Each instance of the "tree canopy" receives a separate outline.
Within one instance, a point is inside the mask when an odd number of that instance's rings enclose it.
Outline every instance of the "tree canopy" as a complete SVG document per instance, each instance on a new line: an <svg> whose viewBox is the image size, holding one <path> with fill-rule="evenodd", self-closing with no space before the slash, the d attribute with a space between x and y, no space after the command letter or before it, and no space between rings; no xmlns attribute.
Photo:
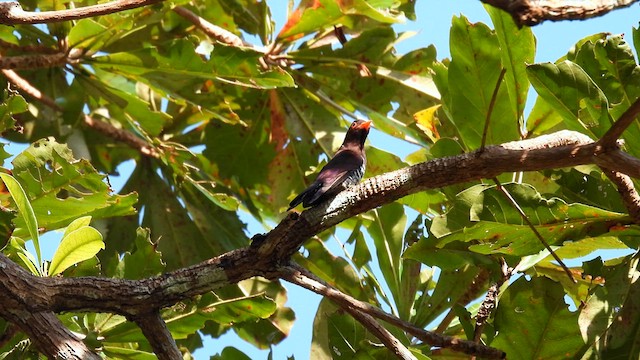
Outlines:
<svg viewBox="0 0 640 360"><path fill-rule="evenodd" d="M554 11L505 5L505 1L484 1L492 24L472 23L463 15L454 17L450 30L450 58L440 58L433 45L398 54L394 48L407 34L395 32L393 24L416 19L414 0L341 1L303 0L290 9L285 26L275 29L269 2L253 0L160 1L143 0L56 2L34 0L0 4L0 130L5 140L29 144L19 155L0 150L2 161L15 157L0 170L0 359L49 358L190 359L206 334L215 338L233 330L250 345L266 349L284 340L295 321L282 279L324 296L315 313L311 351L313 359L398 358L434 359L478 357L524 359L637 357L640 330L639 295L640 197L634 188L640 175L640 122L640 68L634 54L640 51L640 29L630 29L628 36L599 33L580 40L556 62L535 63L536 39L528 25L561 18ZM309 210L286 212L290 200L309 184L340 144L349 123L358 118L372 119L375 130L420 148L405 158L368 144L366 181ZM51 259L42 256L42 234L61 229L60 243ZM115 193L107 179L125 164L133 169L121 192ZM342 254L330 253L326 244L339 227L349 232ZM263 234L248 234L241 212L273 230ZM248 359L239 347L220 349L213 359ZM596 14L585 5L582 13L567 11L565 17L584 18ZM601 250L621 250L611 259L600 258ZM525 109L531 87L536 100L530 112Z"/></svg>

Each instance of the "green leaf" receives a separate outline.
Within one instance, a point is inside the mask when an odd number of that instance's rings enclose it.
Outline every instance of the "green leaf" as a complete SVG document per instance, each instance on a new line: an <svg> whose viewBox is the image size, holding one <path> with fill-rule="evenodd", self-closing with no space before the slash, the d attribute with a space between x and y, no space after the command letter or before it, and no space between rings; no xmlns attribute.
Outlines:
<svg viewBox="0 0 640 360"><path fill-rule="evenodd" d="M11 236L6 246L2 249L3 253L9 257L13 261L25 268L29 270L33 275L38 276L42 276L42 271L38 265L36 260L33 255L26 250L25 241L20 238Z"/></svg>
<svg viewBox="0 0 640 360"><path fill-rule="evenodd" d="M54 254L49 269L49 275L52 276L62 272L73 265L93 257L102 249L104 249L104 244L101 233L94 228L87 226L83 226L66 234L63 238L58 248Z"/></svg>
<svg viewBox="0 0 640 360"><path fill-rule="evenodd" d="M495 316L494 324L498 334L490 345L506 352L510 358L525 359L540 359L563 358L570 354L576 354L583 344L577 324L578 312L570 312L567 305L564 301L564 291L560 285L543 277L537 277L528 282L524 277L520 277L502 293Z"/></svg>
<svg viewBox="0 0 640 360"><path fill-rule="evenodd" d="M89 226L92 219L92 217L90 216L86 216L75 219L71 222L66 228L64 233L62 237L63 239L70 233L83 227Z"/></svg>
<svg viewBox="0 0 640 360"><path fill-rule="evenodd" d="M557 64L547 63L530 65L527 70L530 81L540 96L557 112L563 117L565 124L568 129L585 133L595 138L601 136L611 125L608 109L609 105L605 95L584 70L578 65L570 61L566 60Z"/></svg>
<svg viewBox="0 0 640 360"><path fill-rule="evenodd" d="M451 60L448 73L449 94L450 98L443 98L452 116L452 120L459 131L466 149L475 149L480 146L483 132L493 93L502 68L500 44L495 33L482 23L471 24L465 16L453 17L453 22L450 34ZM507 86L500 86L491 115L491 122L487 136L487 144L501 143L519 138L518 127L518 117L512 106Z"/></svg>
<svg viewBox="0 0 640 360"><path fill-rule="evenodd" d="M518 27L515 23L514 19L506 12L493 6L485 5L485 8L491 17L501 49L500 53L503 65L506 71L505 76L505 81L503 85L507 88L513 113L517 115L518 121L522 118L529 88L529 81L526 75L526 65L534 62L536 40L530 27Z"/></svg>
<svg viewBox="0 0 640 360"><path fill-rule="evenodd" d="M80 19L71 29L68 36L69 48L79 48L87 50L91 49L94 50L100 49L107 37L112 34L106 30L108 29L92 19Z"/></svg>
<svg viewBox="0 0 640 360"><path fill-rule="evenodd" d="M158 358L154 353L117 346L103 346L102 348L105 355L109 358L114 358L126 360L153 360Z"/></svg>
<svg viewBox="0 0 640 360"><path fill-rule="evenodd" d="M637 280L640 273L638 267L638 256L627 256L620 261L611 262L602 268L602 275L605 279L606 287L597 287L593 293L586 302L580 312L578 321L583 339L587 345L586 354L594 358L632 358L638 355L639 351L637 347L640 325L640 318L635 310L639 306L638 301L640 294L640 286Z"/></svg>
<svg viewBox="0 0 640 360"><path fill-rule="evenodd" d="M622 35L617 35L594 41L585 42L577 51L574 61L584 69L606 96L611 107L610 112L613 119L619 118L640 95L640 68L637 64L631 48L624 39ZM626 130L623 137L626 141L625 146L629 152L637 156L640 155L640 145L635 141L640 135L640 125L634 121Z"/></svg>
<svg viewBox="0 0 640 360"><path fill-rule="evenodd" d="M3 181L6 188L9 192L18 210L18 219L22 219L27 232L32 240L36 251L38 263L37 267L40 268L42 263L41 251L39 242L38 231L38 224L34 210L30 201L25 191L18 181L12 176L8 174L0 172L0 178Z"/></svg>
<svg viewBox="0 0 640 360"><path fill-rule="evenodd" d="M141 81L153 87L160 87L170 94L177 88L201 86L207 80L214 80L233 85L262 89L294 86L293 80L288 73L281 69L263 71L259 68L258 59L264 54L247 48L242 48L230 46L216 46L208 60L204 60L195 51L193 44L185 40L176 40L162 47L153 47L126 52L117 53L94 57L92 65L99 68Z"/></svg>
<svg viewBox="0 0 640 360"><path fill-rule="evenodd" d="M18 94L9 94L6 88L2 97L0 98L2 101L0 104L0 132L3 133L8 130L13 129L15 125L15 120L13 116L27 111L27 103L25 99Z"/></svg>
<svg viewBox="0 0 640 360"><path fill-rule="evenodd" d="M72 221L83 216L91 216L95 219L125 215L134 213L133 205L137 200L136 194L120 195L113 195L108 185L103 181L105 176L98 173L87 160L74 160L70 150L66 145L57 143L53 138L39 140L33 143L13 160L14 167L13 173L24 185L25 190L29 195L39 226L47 231L67 226ZM18 218L16 222L17 229L15 235L24 237L24 219Z"/></svg>
<svg viewBox="0 0 640 360"><path fill-rule="evenodd" d="M161 274L165 270L165 265L162 260L162 256L160 252L156 250L156 246L151 242L149 229L138 228L136 232L135 247L131 252L126 252L118 264L116 276L125 279L140 279Z"/></svg>
<svg viewBox="0 0 640 360"><path fill-rule="evenodd" d="M368 232L371 236L374 242L380 269L393 297L397 301L401 301L402 298L400 293L402 268L401 263L401 258L403 247L403 237L407 219L402 205L391 203L373 211L373 221L367 226Z"/></svg>
<svg viewBox="0 0 640 360"><path fill-rule="evenodd" d="M211 356L210 360L251 360L251 358L241 351L234 347L225 347L220 354L218 354Z"/></svg>

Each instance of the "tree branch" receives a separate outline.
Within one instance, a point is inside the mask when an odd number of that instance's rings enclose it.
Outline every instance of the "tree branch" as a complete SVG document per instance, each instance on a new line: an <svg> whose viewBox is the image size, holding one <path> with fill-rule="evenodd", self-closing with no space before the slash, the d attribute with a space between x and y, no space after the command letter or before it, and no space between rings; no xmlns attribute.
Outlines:
<svg viewBox="0 0 640 360"><path fill-rule="evenodd" d="M640 224L640 196L636 190L632 180L629 176L618 172L606 169L602 169L604 173L616 186L626 208L636 224Z"/></svg>
<svg viewBox="0 0 640 360"><path fill-rule="evenodd" d="M51 54L41 54L27 55L4 57L0 57L0 69L31 69L55 67L62 66L67 63L67 54L63 53L55 53ZM0 3L0 9L3 4L7 3Z"/></svg>
<svg viewBox="0 0 640 360"><path fill-rule="evenodd" d="M142 139L127 131L126 130L117 128L107 122L95 119L88 115L84 115L84 123L89 127L107 136L124 143L130 147L137 150L144 155L155 158L159 158L160 154L154 147Z"/></svg>
<svg viewBox="0 0 640 360"><path fill-rule="evenodd" d="M206 34L220 42L231 46L244 47L253 47L253 45L245 42L238 36L222 28L211 23L184 7L180 6L177 6L172 10L176 13L192 23Z"/></svg>
<svg viewBox="0 0 640 360"><path fill-rule="evenodd" d="M25 24L29 24L52 23L85 18L114 13L158 3L164 0L119 0L73 9L54 11L32 12L24 11L18 2L6 2L0 3L0 24L8 25Z"/></svg>
<svg viewBox="0 0 640 360"><path fill-rule="evenodd" d="M1 71L4 76L14 85L25 93L39 101L43 104L57 111L62 111L62 108L55 103L55 101L29 83L26 79L23 78L14 71L12 70L3 69ZM0 58L1 62L4 58Z"/></svg>
<svg viewBox="0 0 640 360"><path fill-rule="evenodd" d="M141 315L133 318L133 321L138 325L142 332L149 342L159 360L171 360L182 359L183 356L160 314L158 309L147 314Z"/></svg>
<svg viewBox="0 0 640 360"><path fill-rule="evenodd" d="M543 0L480 0L483 2L508 12L519 26L533 26L546 21L579 20L595 17L602 16L613 10L630 6L639 0L593 0L571 1Z"/></svg>
<svg viewBox="0 0 640 360"><path fill-rule="evenodd" d="M620 137L624 131L636 118L640 113L640 96L620 117L606 133L601 138L598 142L603 148L616 147L616 142Z"/></svg>

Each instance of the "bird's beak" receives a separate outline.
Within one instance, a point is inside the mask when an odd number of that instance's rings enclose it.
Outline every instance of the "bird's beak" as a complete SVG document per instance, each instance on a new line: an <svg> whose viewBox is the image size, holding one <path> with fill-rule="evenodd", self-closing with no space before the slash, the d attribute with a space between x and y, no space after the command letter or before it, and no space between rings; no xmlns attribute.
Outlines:
<svg viewBox="0 0 640 360"><path fill-rule="evenodd" d="M371 120L367 120L360 124L358 128L362 129L369 130L372 122Z"/></svg>

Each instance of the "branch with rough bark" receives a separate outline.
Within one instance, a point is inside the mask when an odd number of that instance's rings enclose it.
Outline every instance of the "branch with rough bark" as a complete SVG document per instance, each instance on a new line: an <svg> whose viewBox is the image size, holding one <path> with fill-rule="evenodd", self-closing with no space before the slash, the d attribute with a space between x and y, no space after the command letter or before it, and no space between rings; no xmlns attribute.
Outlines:
<svg viewBox="0 0 640 360"><path fill-rule="evenodd" d="M119 0L73 9L50 11L34 12L24 11L18 2L6 2L0 3L0 24L8 25L52 23L79 19L114 13L162 2L164 0Z"/></svg>
<svg viewBox="0 0 640 360"><path fill-rule="evenodd" d="M332 200L299 214L292 212L273 230L265 235L255 237L252 246L231 251L196 265L155 277L139 280L88 277L72 278L47 278L35 277L0 254L0 293L4 294L0 309L0 316L5 317L17 311L26 314L48 312L81 311L110 312L137 319L183 300L256 276L273 279L282 277L282 270L307 239L351 217L420 191L487 178L492 178L504 172L533 171L596 163L619 172L626 172L626 166L616 162L607 162L607 159L629 156L617 148L603 149L585 135L568 130L536 138L486 147L484 150L430 161L367 179L360 184L344 191ZM56 355L48 348L41 347L41 351L50 356ZM166 352L165 348L155 347L156 354ZM631 175L638 177L638 168ZM144 326L145 322L137 320L139 325Z"/></svg>
<svg viewBox="0 0 640 360"><path fill-rule="evenodd" d="M481 0L482 2L501 9L509 13L519 26L534 26L546 21L581 20L602 16L614 10L631 6L639 0L594 0L572 1L540 0Z"/></svg>

